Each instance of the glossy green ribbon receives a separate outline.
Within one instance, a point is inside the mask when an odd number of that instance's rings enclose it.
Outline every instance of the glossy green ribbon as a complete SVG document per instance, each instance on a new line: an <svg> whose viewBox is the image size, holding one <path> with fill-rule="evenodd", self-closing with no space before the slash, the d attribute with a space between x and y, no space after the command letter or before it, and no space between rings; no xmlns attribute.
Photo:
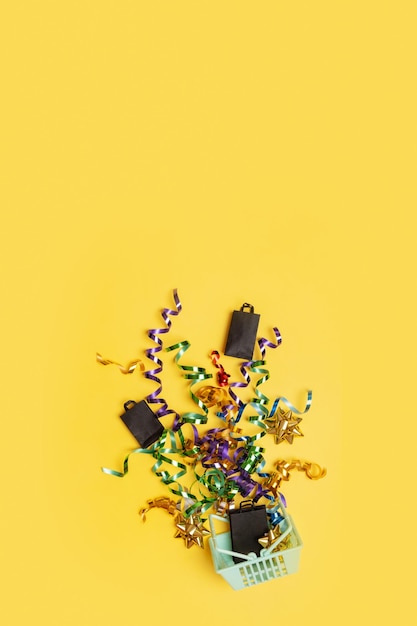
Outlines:
<svg viewBox="0 0 417 626"><path fill-rule="evenodd" d="M259 414L265 416L268 414L268 410L267 406L269 402L269 398L258 389L259 386L267 381L270 377L269 371L265 369L258 366L265 365L265 361L253 361L248 368L252 373L258 374L262 374L264 376L257 380L255 387L255 393L256 397L251 400L249 404L252 405Z"/></svg>
<svg viewBox="0 0 417 626"><path fill-rule="evenodd" d="M266 417L268 414L268 410L269 398L259 390L260 385L266 382L270 377L269 370L259 366L265 366L265 360L259 360L257 361L246 361L241 364L240 370L245 381L245 383L239 382L231 382L229 388L229 394L239 407L238 413L234 421L236 424L240 419L243 412L247 406L253 406L261 417ZM251 380L249 372L252 374L261 374L261 378L258 379L255 385L255 396L249 403L245 404L236 394L232 389L236 387L248 387Z"/></svg>
<svg viewBox="0 0 417 626"><path fill-rule="evenodd" d="M272 407L269 417L273 417L277 409L280 402L284 403L291 411L298 415L302 415L308 412L311 406L312 402L312 391L308 390L307 394L307 398L306 405L304 410L300 411L286 398L282 396L276 398Z"/></svg>
<svg viewBox="0 0 417 626"><path fill-rule="evenodd" d="M155 442L153 445L147 448L137 448L131 451L125 458L123 462L123 471L121 472L109 468L103 467L101 469L103 473L117 477L122 478L129 472L129 460L132 455L141 454L149 454L154 456L159 446L159 442Z"/></svg>
<svg viewBox="0 0 417 626"><path fill-rule="evenodd" d="M252 474L261 463L263 459L262 453L266 450L258 446L251 445L247 449L247 455L244 462L240 465L241 469L242 469L250 474Z"/></svg>
<svg viewBox="0 0 417 626"><path fill-rule="evenodd" d="M191 487L191 490L196 482L204 487L208 494L199 489L201 499L195 498L194 502L185 509L184 515L188 516L197 511L203 513L215 506L220 501L230 502L239 491L235 483L227 479L227 476L219 469L215 467L204 470L204 474L200 474L195 470L195 474L196 480Z"/></svg>
<svg viewBox="0 0 417 626"><path fill-rule="evenodd" d="M178 363L179 361L187 350L191 347L189 341L183 341L166 348L167 352L178 350L177 354L175 355L174 359L178 367L185 372L184 378L191 381L189 391L192 399L203 412L204 413L188 412L181 414L181 420L187 423L196 424L206 424L207 420L208 408L200 398L193 393L192 388L195 384L201 381L212 377L212 375L206 372L205 368L194 366L186 366Z"/></svg>
<svg viewBox="0 0 417 626"><path fill-rule="evenodd" d="M182 496L189 495L189 491L178 482L187 472L187 466L174 458L170 458L167 455L181 454L184 448L177 446L175 439L177 433L171 430L165 430L162 434L158 441L148 448L137 448L130 452L125 458L123 462L123 472L104 467L101 468L103 473L115 476L122 479L129 471L129 460L132 455L137 454L149 454L154 457L156 461L150 470L166 485L168 485L171 492ZM178 470L176 473L172 474L166 468L161 469L164 463L170 465ZM177 483L177 488L171 486Z"/></svg>

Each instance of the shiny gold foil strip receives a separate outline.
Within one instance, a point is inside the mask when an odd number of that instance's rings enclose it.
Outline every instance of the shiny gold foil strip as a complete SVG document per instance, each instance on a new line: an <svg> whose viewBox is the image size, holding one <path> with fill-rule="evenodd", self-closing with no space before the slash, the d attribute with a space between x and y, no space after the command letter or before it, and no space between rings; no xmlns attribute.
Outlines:
<svg viewBox="0 0 417 626"><path fill-rule="evenodd" d="M125 366L119 363L103 357L98 353L96 355L96 360L103 365L116 365L120 370L122 374L132 374L139 365L139 371L144 372L145 368L143 362L139 359L130 362Z"/></svg>

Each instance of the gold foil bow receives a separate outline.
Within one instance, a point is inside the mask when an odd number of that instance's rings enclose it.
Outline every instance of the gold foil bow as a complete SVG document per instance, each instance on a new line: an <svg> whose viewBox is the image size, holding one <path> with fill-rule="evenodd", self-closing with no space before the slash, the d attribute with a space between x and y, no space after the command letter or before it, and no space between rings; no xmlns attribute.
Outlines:
<svg viewBox="0 0 417 626"><path fill-rule="evenodd" d="M278 525L273 529L269 530L269 531L265 536L258 539L258 543L259 542L263 548L270 548L277 540L282 533ZM280 542L274 547L273 551L281 551L287 549L291 547L291 538L290 533Z"/></svg>
<svg viewBox="0 0 417 626"><path fill-rule="evenodd" d="M274 436L275 443L278 444L283 441L287 441L288 443L292 444L295 436L304 436L299 428L299 424L303 418L293 417L293 412L290 410L284 411L280 406L275 416L264 420L267 427L266 433L275 435Z"/></svg>
<svg viewBox="0 0 417 626"><path fill-rule="evenodd" d="M147 506L140 509L139 514L144 522L146 519L146 513L153 508L163 508L174 517L176 529L175 538L183 538L187 548L197 545L204 549L203 538L211 533L204 527L201 519L198 514L192 514L187 517L180 511L180 502L177 503L166 497L159 497L147 501Z"/></svg>

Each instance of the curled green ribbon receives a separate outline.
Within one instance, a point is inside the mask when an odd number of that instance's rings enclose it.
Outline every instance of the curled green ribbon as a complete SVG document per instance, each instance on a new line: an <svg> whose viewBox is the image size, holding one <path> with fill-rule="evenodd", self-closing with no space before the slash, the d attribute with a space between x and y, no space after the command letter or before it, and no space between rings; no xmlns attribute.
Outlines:
<svg viewBox="0 0 417 626"><path fill-rule="evenodd" d="M268 414L268 408L269 398L258 389L259 386L267 381L270 377L269 371L265 369L258 366L265 365L265 361L255 361L250 363L249 370L253 373L260 374L264 374L261 378L257 380L255 387L255 393L256 397L251 400L250 404L256 409L259 414L264 416Z"/></svg>
<svg viewBox="0 0 417 626"><path fill-rule="evenodd" d="M204 413L188 412L184 413L180 416L182 421L193 424L203 424L207 423L208 408L200 398L193 393L192 388L195 384L201 381L212 377L212 374L206 372L205 368L194 366L186 366L178 363L179 361L187 350L191 347L189 341L183 341L166 348L167 352L175 350L179 350L175 356L174 359L178 367L185 372L184 378L191 381L189 391L192 399Z"/></svg>
<svg viewBox="0 0 417 626"><path fill-rule="evenodd" d="M156 450L158 446L158 442L156 442L148 448L137 448L131 451L125 458L123 462L123 471L121 472L109 468L103 467L101 468L102 472L106 474L111 475L122 478L128 473L129 469L129 460L132 455L137 454L149 454L154 455Z"/></svg>

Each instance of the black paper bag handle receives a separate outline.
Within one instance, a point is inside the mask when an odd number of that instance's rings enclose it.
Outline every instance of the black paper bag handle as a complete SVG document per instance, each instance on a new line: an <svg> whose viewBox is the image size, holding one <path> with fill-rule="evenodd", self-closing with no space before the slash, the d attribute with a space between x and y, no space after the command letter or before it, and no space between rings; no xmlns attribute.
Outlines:
<svg viewBox="0 0 417 626"><path fill-rule="evenodd" d="M124 406L125 411L129 411L128 410L133 407L132 406L136 405L136 402L132 400L127 400L129 401L125 402L123 406Z"/></svg>
<svg viewBox="0 0 417 626"><path fill-rule="evenodd" d="M244 500L240 503L239 510L242 511L253 510L254 506L254 504L252 500Z"/></svg>
<svg viewBox="0 0 417 626"><path fill-rule="evenodd" d="M241 307L240 311L241 310L243 312L245 308L249 308L251 313L254 313L254 306L248 303L244 303Z"/></svg>

